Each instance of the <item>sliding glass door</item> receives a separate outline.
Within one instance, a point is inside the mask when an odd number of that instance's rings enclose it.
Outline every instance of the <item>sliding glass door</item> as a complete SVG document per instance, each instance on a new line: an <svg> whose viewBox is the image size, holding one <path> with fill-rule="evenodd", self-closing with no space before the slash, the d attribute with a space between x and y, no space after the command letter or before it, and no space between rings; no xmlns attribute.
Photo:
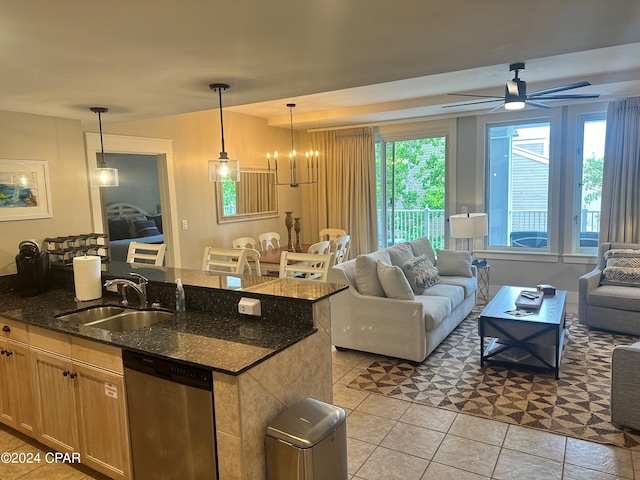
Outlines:
<svg viewBox="0 0 640 480"><path fill-rule="evenodd" d="M411 240L423 236L427 236L434 248L444 248L445 230L445 164L447 139L443 135L409 140L381 141L376 143L377 199L379 229L379 244L380 248Z"/></svg>

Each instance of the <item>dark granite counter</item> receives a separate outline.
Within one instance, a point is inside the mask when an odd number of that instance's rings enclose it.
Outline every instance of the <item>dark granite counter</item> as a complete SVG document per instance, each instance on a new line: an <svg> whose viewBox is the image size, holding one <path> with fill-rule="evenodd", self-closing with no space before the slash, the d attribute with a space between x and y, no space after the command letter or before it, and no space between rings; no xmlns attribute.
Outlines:
<svg viewBox="0 0 640 480"><path fill-rule="evenodd" d="M239 277L213 275L191 270L160 267L138 267L112 262L103 272L103 278L127 278L132 270L140 273L150 280L148 288L150 302L159 301L162 307L172 307L175 278L182 278L187 296L187 311L147 327L128 332L113 332L56 318L57 314L71 311L83 306L75 301L72 283L72 270L59 269L56 288L37 296L24 298L13 292L0 294L0 315L32 325L116 346L208 368L233 375L237 375L316 332L312 319L312 304L342 290L344 286L266 277L247 276ZM263 315L258 318L237 313L237 304L242 295L261 299ZM120 296L106 292L100 303L117 304Z"/></svg>

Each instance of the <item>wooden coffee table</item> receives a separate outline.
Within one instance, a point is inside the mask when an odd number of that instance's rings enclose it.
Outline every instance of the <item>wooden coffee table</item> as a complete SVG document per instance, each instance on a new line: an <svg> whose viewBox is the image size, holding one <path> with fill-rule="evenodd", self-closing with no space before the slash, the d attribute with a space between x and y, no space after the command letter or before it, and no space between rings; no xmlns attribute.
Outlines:
<svg viewBox="0 0 640 480"><path fill-rule="evenodd" d="M544 369L553 371L557 380L559 375L559 368L565 332L565 307L566 291L558 291L552 296L545 295L539 310L528 310L533 314L522 316L511 315L505 312L516 310L515 302L522 290L535 290L535 288L512 286L503 286L498 293L483 310L478 318L481 352L481 367L487 362L509 366ZM485 337L492 338L485 349Z"/></svg>

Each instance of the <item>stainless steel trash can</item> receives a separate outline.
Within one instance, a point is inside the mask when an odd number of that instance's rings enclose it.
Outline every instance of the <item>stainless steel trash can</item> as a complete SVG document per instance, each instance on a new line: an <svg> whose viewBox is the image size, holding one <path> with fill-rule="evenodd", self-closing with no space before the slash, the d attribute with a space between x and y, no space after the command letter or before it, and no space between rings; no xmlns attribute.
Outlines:
<svg viewBox="0 0 640 480"><path fill-rule="evenodd" d="M265 439L266 447L267 480L348 480L347 461L346 415L343 409L312 398L306 398L292 406L268 425Z"/></svg>

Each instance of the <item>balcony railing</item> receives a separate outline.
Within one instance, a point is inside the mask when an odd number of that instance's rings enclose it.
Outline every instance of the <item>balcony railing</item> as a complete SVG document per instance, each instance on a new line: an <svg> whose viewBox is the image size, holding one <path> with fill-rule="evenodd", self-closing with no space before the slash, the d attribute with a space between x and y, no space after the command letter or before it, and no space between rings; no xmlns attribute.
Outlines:
<svg viewBox="0 0 640 480"><path fill-rule="evenodd" d="M390 245L412 240L416 238L424 236L428 237L434 249L444 249L445 229L445 219L444 210L433 210L429 209L421 210L395 210L393 218L390 208L387 212L387 228L388 236L386 244ZM509 233L521 231L536 232L547 232L548 211L534 210L528 211L509 211ZM600 212L583 209L581 213L581 232L598 232L600 227ZM379 219L382 212L378 211Z"/></svg>

